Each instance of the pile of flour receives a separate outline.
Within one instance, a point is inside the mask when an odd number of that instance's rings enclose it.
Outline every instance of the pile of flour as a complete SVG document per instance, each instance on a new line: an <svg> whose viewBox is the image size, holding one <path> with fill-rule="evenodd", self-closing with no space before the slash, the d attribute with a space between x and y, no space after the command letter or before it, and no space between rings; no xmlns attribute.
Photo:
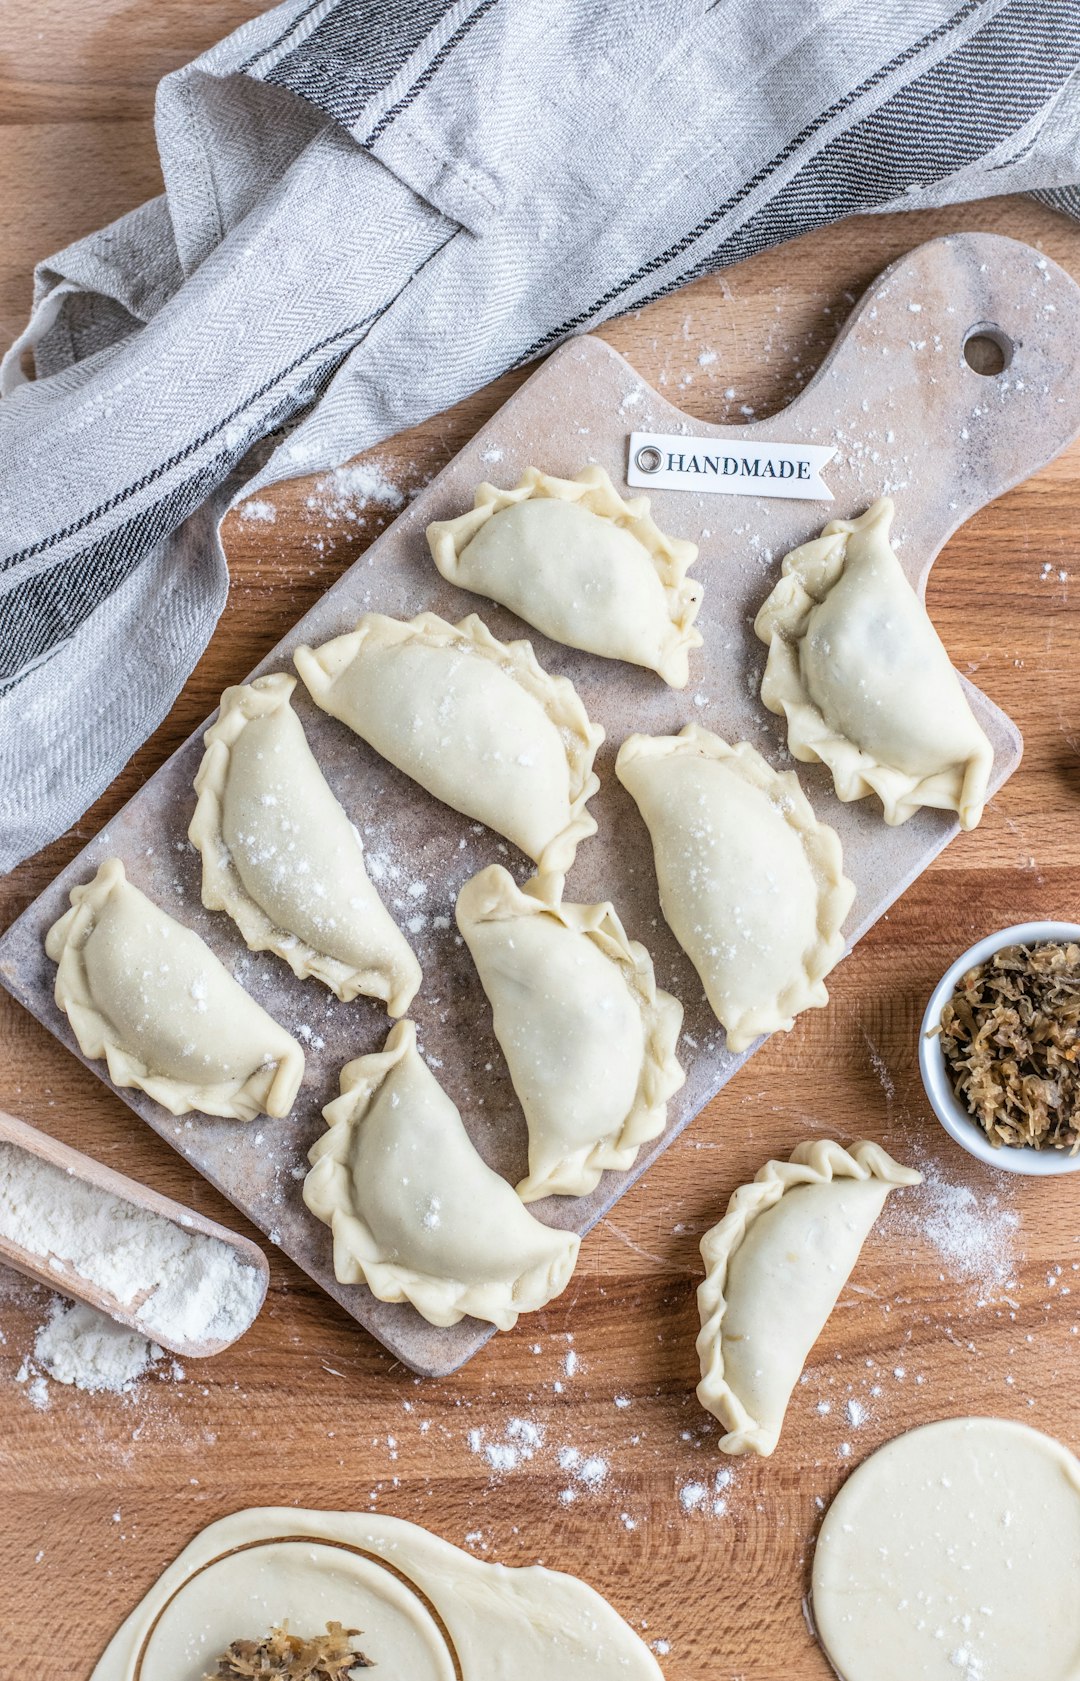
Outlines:
<svg viewBox="0 0 1080 1681"><path fill-rule="evenodd" d="M87 1306L57 1304L38 1334L34 1357L56 1380L89 1389L123 1389L162 1353L154 1344L233 1340L251 1325L262 1302L262 1276L224 1243L88 1184L10 1143L0 1141L0 1235L46 1263L62 1292L66 1275L72 1275L114 1295L135 1316L138 1331L123 1328Z"/></svg>
<svg viewBox="0 0 1080 1681"><path fill-rule="evenodd" d="M157 1344L85 1304L54 1298L46 1319L37 1332L32 1356L23 1362L15 1381L26 1384L28 1398L39 1411L47 1407L49 1398L45 1374L59 1382L84 1390L126 1393L165 1353Z"/></svg>

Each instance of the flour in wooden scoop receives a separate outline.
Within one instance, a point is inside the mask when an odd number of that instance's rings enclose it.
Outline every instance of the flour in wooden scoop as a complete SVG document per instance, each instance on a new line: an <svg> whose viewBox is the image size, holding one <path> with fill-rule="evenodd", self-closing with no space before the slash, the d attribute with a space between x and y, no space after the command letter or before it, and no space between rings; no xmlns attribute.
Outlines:
<svg viewBox="0 0 1080 1681"><path fill-rule="evenodd" d="M66 1275L105 1290L133 1313L144 1340L161 1341L168 1345L231 1341L251 1325L262 1302L262 1278L225 1243L86 1183L10 1143L0 1141L0 1235L47 1264L62 1292ZM66 1365L75 1375L54 1374L64 1381L78 1383L78 1358L72 1353ZM65 1321L74 1335L77 1324Z"/></svg>

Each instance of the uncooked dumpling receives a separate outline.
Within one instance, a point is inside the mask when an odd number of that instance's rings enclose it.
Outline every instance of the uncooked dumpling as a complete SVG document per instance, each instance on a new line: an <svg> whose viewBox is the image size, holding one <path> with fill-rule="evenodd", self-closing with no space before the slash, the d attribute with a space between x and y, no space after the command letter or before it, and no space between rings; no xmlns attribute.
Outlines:
<svg viewBox="0 0 1080 1681"><path fill-rule="evenodd" d="M957 811L963 829L974 828L982 815L993 758L992 747L970 710L959 679L923 605L908 582L889 541L894 505L885 497L854 521L833 520L819 538L791 551L783 561L782 576L757 615L756 634L770 647L760 697L771 711L786 716L790 751L802 762L822 762L831 770L838 798L849 802L876 793L890 826L904 822L922 806Z"/></svg>
<svg viewBox="0 0 1080 1681"><path fill-rule="evenodd" d="M450 582L499 602L554 640L566 645L652 669L674 688L683 688L689 680L688 654L703 642L693 623L700 605L703 586L685 576L698 555L695 544L664 535L649 516L649 498L621 499L604 469L594 465L565 480L529 467L517 488L503 491L488 482L477 486L473 511L427 526L427 537L437 568Z"/></svg>
<svg viewBox="0 0 1080 1681"><path fill-rule="evenodd" d="M116 857L103 863L91 883L71 889L71 909L49 928L45 952L57 965L55 1000L68 1017L84 1056L105 1059L115 1085L139 1088L177 1116L195 1110L211 1115L250 1119L261 1111L277 1118L289 1114L305 1069L301 1046L245 992L196 933L175 921L126 880L123 864Z"/></svg>
<svg viewBox="0 0 1080 1681"><path fill-rule="evenodd" d="M203 856L202 899L205 907L229 912L252 950L270 949L285 960L299 978L318 977L344 1002L362 994L383 1000L394 1017L405 1013L421 982L421 970L415 956L367 877L359 835L327 784L289 701L296 679L276 673L224 691L218 719L205 734L206 751L194 784L199 797L188 835Z"/></svg>
<svg viewBox="0 0 1080 1681"><path fill-rule="evenodd" d="M457 921L493 1008L494 1028L529 1128L529 1175L516 1189L525 1203L553 1194L581 1196L594 1190L604 1169L623 1171L632 1166L641 1145L664 1131L667 1101L686 1078L674 1055L683 1015L679 1001L656 987L652 961L644 946L629 940L611 904L585 905L549 902L534 879L522 892L504 868L492 865L464 884L457 901Z"/></svg>
<svg viewBox="0 0 1080 1681"><path fill-rule="evenodd" d="M323 1110L329 1130L313 1145L303 1195L309 1209L332 1228L335 1275L341 1283L366 1282L378 1300L411 1302L432 1325L451 1326L467 1314L509 1330L520 1313L537 1310L563 1291L574 1269L580 1242L577 1234L549 1229L527 1212L510 1185L484 1163L470 1140L457 1110L418 1051L414 1023L402 1020L392 1029L383 1051L358 1058L341 1070L341 1095Z"/></svg>
<svg viewBox="0 0 1080 1681"><path fill-rule="evenodd" d="M734 1191L723 1219L704 1236L700 1246L707 1274L697 1294L702 1329L697 1340L702 1376L697 1392L702 1405L727 1428L719 1446L725 1453L770 1455L777 1444L791 1392L857 1260L861 1247L892 1188L920 1183L922 1175L895 1162L880 1146L863 1140L847 1150L828 1140L800 1143L787 1162L769 1160L752 1181Z"/></svg>
<svg viewBox="0 0 1080 1681"><path fill-rule="evenodd" d="M360 1632L357 1641L374 1666L356 1673L360 1681L560 1681L664 1681L649 1647L595 1590L571 1575L533 1564L522 1568L487 1562L406 1520L369 1511L312 1511L290 1505L237 1511L210 1524L184 1548L117 1631L93 1672L92 1681L200 1681L234 1640L264 1640L275 1623L306 1640L323 1633L330 1621Z"/></svg>
<svg viewBox="0 0 1080 1681"><path fill-rule="evenodd" d="M527 642L500 644L474 614L455 627L429 612L405 622L370 612L361 618L355 630L314 649L302 645L295 653L296 666L317 704L350 727L393 764L447 804L511 840L548 875L563 876L571 866L579 842L597 830L585 804L600 785L591 767L604 730L591 724L570 681L544 673Z"/></svg>
<svg viewBox="0 0 1080 1681"><path fill-rule="evenodd" d="M842 924L854 898L854 885L843 876L841 843L832 829L818 822L793 772L778 773L745 741L734 747L693 723L673 737L630 736L623 744L616 762L616 775L634 798L650 831L663 915L700 976L711 1007L726 1029L728 1049L738 1053L760 1035L791 1026L798 1012L828 1003L824 978L843 954Z"/></svg>

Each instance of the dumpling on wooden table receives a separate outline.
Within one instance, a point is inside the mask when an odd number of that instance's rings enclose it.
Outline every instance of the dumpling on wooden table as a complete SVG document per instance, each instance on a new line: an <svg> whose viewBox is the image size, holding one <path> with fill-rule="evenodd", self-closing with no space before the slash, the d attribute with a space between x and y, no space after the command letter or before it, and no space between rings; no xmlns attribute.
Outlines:
<svg viewBox="0 0 1080 1681"><path fill-rule="evenodd" d="M421 983L420 964L367 876L359 834L327 784L290 702L296 679L279 672L224 691L218 718L205 735L206 751L194 782L198 798L188 835L202 856L202 902L207 908L228 911L252 950L270 949L284 959L300 979L315 976L345 1002L362 994L383 1000L392 1017L406 1012Z"/></svg>
<svg viewBox="0 0 1080 1681"><path fill-rule="evenodd" d="M438 570L448 581L500 603L558 643L653 670L675 689L685 687L689 677L688 655L703 642L694 625L702 597L702 584L686 576L698 553L694 543L665 535L651 518L646 496L623 501L603 468L592 464L568 480L528 467L517 487L504 491L485 481L476 488L474 509L457 517L427 526L427 539Z"/></svg>
<svg viewBox="0 0 1080 1681"><path fill-rule="evenodd" d="M777 773L748 742L731 746L709 731L690 723L675 737L629 736L618 753L615 772L636 802L651 835L663 916L699 974L709 1003L726 1030L728 1049L739 1053L760 1035L791 1026L800 1011L829 1002L824 979L845 951L841 928L854 897L854 885L844 876L841 844L834 831L817 820L793 772Z"/></svg>
<svg viewBox="0 0 1080 1681"><path fill-rule="evenodd" d="M289 1114L306 1066L300 1045L251 998L198 935L171 918L128 881L120 859L106 859L91 882L71 889L71 908L47 931L45 952L57 967L54 998L69 1019L83 1055L106 1059L110 1077L118 1087L137 1087L177 1116L195 1110L212 1115L250 1120L261 1111L277 1118Z"/></svg>
<svg viewBox="0 0 1080 1681"><path fill-rule="evenodd" d="M591 723L571 682L543 671L527 641L501 644L474 614L455 626L428 612L406 621L368 612L354 630L314 649L300 646L294 661L317 706L343 721L389 761L444 803L511 840L550 877L566 875L580 842L597 831L585 804L600 786L592 764L605 732Z"/></svg>
<svg viewBox="0 0 1080 1681"><path fill-rule="evenodd" d="M418 1051L414 1024L406 1019L394 1025L382 1051L352 1060L340 1073L341 1094L322 1111L329 1127L308 1152L312 1164L302 1191L309 1210L332 1228L335 1275L341 1283L366 1283L378 1299L389 1302L409 1301L434 1326L452 1326L467 1314L510 1330L521 1312L536 1311L562 1292L572 1275L581 1242L577 1234L546 1227L529 1213L508 1183L485 1164L469 1138L458 1111Z"/></svg>
<svg viewBox="0 0 1080 1681"><path fill-rule="evenodd" d="M719 1445L725 1453L770 1455L777 1445L790 1396L856 1262L864 1242L893 1188L920 1184L923 1175L894 1161L878 1144L862 1140L847 1150L835 1142L820 1139L799 1144L787 1162L768 1160L751 1183L740 1186L730 1198L726 1214L700 1241L707 1276L697 1292L701 1329L697 1344L702 1376L697 1392L700 1401L726 1428Z"/></svg>
<svg viewBox="0 0 1080 1681"><path fill-rule="evenodd" d="M529 1128L529 1175L516 1189L526 1203L552 1194L582 1196L594 1190L604 1170L624 1171L633 1165L641 1145L664 1130L668 1099L685 1081L675 1053L683 1015L679 1001L657 987L651 958L642 944L629 940L611 904L583 905L552 901L535 878L520 890L506 870L496 864L480 872L463 885L457 901L456 918L493 1010L494 1028Z"/></svg>
<svg viewBox="0 0 1080 1681"><path fill-rule="evenodd" d="M982 816L993 759L992 746L972 714L958 676L923 605L909 583L888 538L895 504L883 497L857 519L830 521L821 536L786 555L781 577L757 615L755 633L770 647L760 693L765 706L787 720L788 747L800 762L823 762L831 772L838 797L848 802L876 793L888 825L902 824L923 806L955 811L964 830L974 828Z"/></svg>

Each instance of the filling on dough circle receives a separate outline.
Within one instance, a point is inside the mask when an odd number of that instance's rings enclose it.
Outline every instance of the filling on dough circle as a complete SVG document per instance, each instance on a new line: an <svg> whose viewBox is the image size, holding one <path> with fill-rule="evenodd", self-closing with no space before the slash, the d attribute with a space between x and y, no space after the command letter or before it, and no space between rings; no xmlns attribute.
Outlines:
<svg viewBox="0 0 1080 1681"><path fill-rule="evenodd" d="M813 1566L813 1613L819 1637L841 1681L1037 1681L1076 1681L1080 1676L1080 1608L1074 1591L1076 1559L1080 1556L1080 1460L1055 1440L1024 1425L991 1418L957 1418L920 1427L883 1446L852 1474L830 1506L819 1535Z"/></svg>
<svg viewBox="0 0 1080 1681"><path fill-rule="evenodd" d="M342 1544L304 1539L274 1539L234 1550L188 1578L163 1608L150 1631L135 1670L136 1681L199 1681L237 1638L262 1638L272 1626L288 1625L289 1630L306 1638L322 1633L331 1620L360 1631L358 1643L368 1660L377 1664L380 1681L455 1681L460 1672L444 1633L421 1595L394 1570L373 1556Z"/></svg>

